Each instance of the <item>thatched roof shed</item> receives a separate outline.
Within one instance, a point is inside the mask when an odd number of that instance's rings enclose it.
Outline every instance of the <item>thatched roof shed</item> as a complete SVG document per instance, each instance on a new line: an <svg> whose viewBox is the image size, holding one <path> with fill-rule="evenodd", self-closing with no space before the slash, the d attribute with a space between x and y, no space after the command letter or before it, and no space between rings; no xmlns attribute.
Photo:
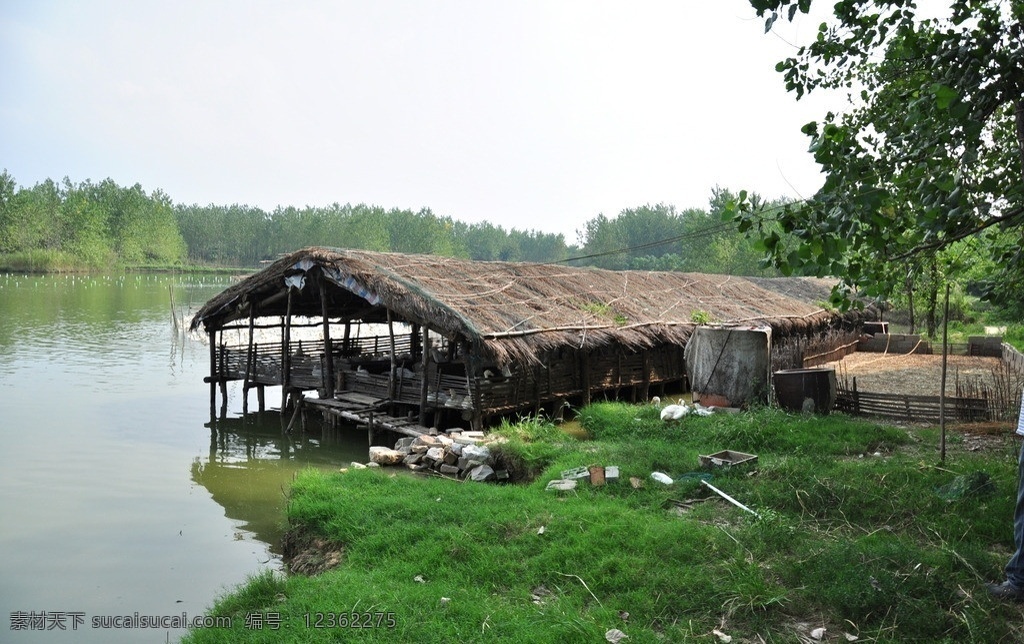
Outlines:
<svg viewBox="0 0 1024 644"><path fill-rule="evenodd" d="M202 307L191 322L194 329L202 325L209 333L248 316L285 316L289 310L292 316L320 317L325 310L332 317L369 321L400 320L425 327L454 341L464 342L495 363L536 363L544 352L562 348L586 350L614 344L636 351L664 344L684 345L697 322L765 324L781 335L810 334L841 322L842 315L824 308L832 283L814 278L754 279L709 274L607 270L532 263L480 262L441 257L313 247L299 250L229 287ZM315 275L316 287L304 288L289 298L285 279Z"/></svg>

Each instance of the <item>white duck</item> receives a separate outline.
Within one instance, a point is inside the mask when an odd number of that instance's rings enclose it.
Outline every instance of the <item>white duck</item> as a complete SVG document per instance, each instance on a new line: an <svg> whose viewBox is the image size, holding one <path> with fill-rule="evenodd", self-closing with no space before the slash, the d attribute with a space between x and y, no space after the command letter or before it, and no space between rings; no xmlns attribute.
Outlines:
<svg viewBox="0 0 1024 644"><path fill-rule="evenodd" d="M666 406L661 410L660 415L661 420L667 422L677 421L685 416L690 412L691 408L682 401L681 399L678 404L671 404Z"/></svg>

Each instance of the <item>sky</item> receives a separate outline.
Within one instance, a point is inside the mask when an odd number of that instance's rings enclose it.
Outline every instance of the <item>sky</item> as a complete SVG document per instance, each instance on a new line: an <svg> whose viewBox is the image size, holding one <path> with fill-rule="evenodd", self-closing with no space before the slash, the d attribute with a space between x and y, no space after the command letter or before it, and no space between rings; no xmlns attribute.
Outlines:
<svg viewBox="0 0 1024 644"><path fill-rule="evenodd" d="M572 244L588 220L648 204L665 203L680 209L706 207L714 187L757 192L764 197L809 197L823 182L799 127L839 106L838 97L812 96L797 102L773 67L814 36L821 17L803 17L768 34L746 0L683 1L523 0L310 1L218 0L0 0L0 166L23 188L45 180L103 181L164 191L176 204L252 205L264 209L352 203L421 210L467 222L561 234Z"/></svg>

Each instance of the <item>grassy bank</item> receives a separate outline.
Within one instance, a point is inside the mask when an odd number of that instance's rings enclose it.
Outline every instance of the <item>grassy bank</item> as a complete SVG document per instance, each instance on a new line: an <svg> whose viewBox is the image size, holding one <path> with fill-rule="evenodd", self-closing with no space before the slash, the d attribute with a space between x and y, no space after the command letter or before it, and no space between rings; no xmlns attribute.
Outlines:
<svg viewBox="0 0 1024 644"><path fill-rule="evenodd" d="M120 262L113 256L96 259L90 261L59 251L36 250L14 253L0 254L0 272L49 273L79 273L132 272L155 273L163 272L209 274L236 274L253 272L253 268L242 268L211 265L176 263L145 263L127 264Z"/></svg>
<svg viewBox="0 0 1024 644"><path fill-rule="evenodd" d="M846 633L863 641L1019 641L1023 634L1020 607L992 602L984 593L983 582L998 579L1010 549L1017 444L1007 433L986 442L987 448L971 451L960 434L950 435L948 460L939 464L936 430L890 427L840 416L803 417L774 410L690 419L666 429L654 408L604 402L584 409L579 419L592 437L581 441L549 425L530 422L501 429L510 440L497 451L514 472L538 472L533 482L508 485L466 483L405 475L395 470L355 470L342 473L305 472L295 481L287 513L294 541L321 547L305 561L334 558L338 565L316 576L262 574L219 601L208 613L234 616L234 630L194 630L187 642L331 641L357 636L370 641L600 642L611 628L624 632L629 642L684 641L738 641L795 641L825 627L824 641L847 641ZM710 483L759 514L755 515L727 502L701 484L698 456L725 449L759 454L756 469L713 472ZM597 488L584 482L572 492L545 492L546 483L565 469L596 463L620 466L621 480ZM990 484L976 491L948 487L970 475L982 483L990 475ZM667 487L648 477L655 470L676 479ZM264 628L253 628L253 615L264 618Z"/></svg>

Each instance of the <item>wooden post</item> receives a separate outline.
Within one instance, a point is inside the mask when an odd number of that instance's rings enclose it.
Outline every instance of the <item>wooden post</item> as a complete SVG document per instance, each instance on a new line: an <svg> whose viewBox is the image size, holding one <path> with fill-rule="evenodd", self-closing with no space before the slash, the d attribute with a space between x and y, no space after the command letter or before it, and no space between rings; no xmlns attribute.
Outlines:
<svg viewBox="0 0 1024 644"><path fill-rule="evenodd" d="M392 314L391 310L387 308L387 320L389 336L390 362L390 369L388 385L388 396L391 414L394 415L395 380L396 362L396 347L394 333Z"/></svg>
<svg viewBox="0 0 1024 644"><path fill-rule="evenodd" d="M349 356L350 349L351 335L351 320L345 320L344 327L344 335L342 344L343 354L345 357Z"/></svg>
<svg viewBox="0 0 1024 644"><path fill-rule="evenodd" d="M650 378L650 351L645 349L642 355L642 360L643 378L640 393L640 399L644 401L649 400Z"/></svg>
<svg viewBox="0 0 1024 644"><path fill-rule="evenodd" d="M412 323L411 326L410 349L410 355L414 361L417 359L422 349L421 338L421 332L420 325L416 323Z"/></svg>
<svg viewBox="0 0 1024 644"><path fill-rule="evenodd" d="M288 400L290 375L290 334L293 299L293 289L288 285L286 315L283 321L282 348L282 365L281 369L282 397L281 411L283 416L286 409Z"/></svg>
<svg viewBox="0 0 1024 644"><path fill-rule="evenodd" d="M541 408L540 389L540 366L533 366L534 386L534 415L538 418L540 415Z"/></svg>
<svg viewBox="0 0 1024 644"><path fill-rule="evenodd" d="M257 390L258 408L259 412L265 412L265 385L261 383L257 385Z"/></svg>
<svg viewBox="0 0 1024 644"><path fill-rule="evenodd" d="M251 376L254 357L254 330L255 306L250 304L249 328L245 377L243 383L243 415L247 415L248 411L248 394L251 384Z"/></svg>
<svg viewBox="0 0 1024 644"><path fill-rule="evenodd" d="M216 392L217 384L216 379L217 375L216 368L217 364L216 357L216 331L211 329L208 333L210 358L210 416L212 421L216 416Z"/></svg>
<svg viewBox="0 0 1024 644"><path fill-rule="evenodd" d="M477 353L467 347L465 354L467 393L467 398L470 402L471 406L471 410L470 425L472 430L477 431L482 429L482 421L480 411L479 378L478 375L481 366L477 357Z"/></svg>
<svg viewBox="0 0 1024 644"><path fill-rule="evenodd" d="M940 461L944 463L946 452L946 434L945 411L945 395L947 372L948 336L948 325L950 284L947 283L944 306L943 333L943 349L941 379L939 402L940 408L939 412L940 426Z"/></svg>
<svg viewBox="0 0 1024 644"><path fill-rule="evenodd" d="M219 346L219 364L218 371L220 375L219 382L221 393L221 417L226 419L227 411L227 380L226 375L227 371L226 358L226 354L227 348L223 341L221 332L221 342Z"/></svg>
<svg viewBox="0 0 1024 644"><path fill-rule="evenodd" d="M331 345L330 330L327 301L326 279L322 271L320 277L320 286L321 312L323 319L323 333L325 357L324 366L325 373L322 374L322 384L327 393L327 398L333 399L335 390L334 385L334 372L333 353Z"/></svg>
<svg viewBox="0 0 1024 644"><path fill-rule="evenodd" d="M583 406L588 406L591 402L591 388L589 362L589 352L584 352L581 356L581 366L583 390Z"/></svg>
<svg viewBox="0 0 1024 644"><path fill-rule="evenodd" d="M622 367L621 363L622 353L620 349L616 348L615 353L616 360L615 369L615 378L616 382L615 397L616 401L620 399L620 394L622 383Z"/></svg>
<svg viewBox="0 0 1024 644"><path fill-rule="evenodd" d="M426 416L426 409L429 380L428 376L430 363L430 345L429 330L425 327L422 328L422 361L420 397L419 426L425 426Z"/></svg>

